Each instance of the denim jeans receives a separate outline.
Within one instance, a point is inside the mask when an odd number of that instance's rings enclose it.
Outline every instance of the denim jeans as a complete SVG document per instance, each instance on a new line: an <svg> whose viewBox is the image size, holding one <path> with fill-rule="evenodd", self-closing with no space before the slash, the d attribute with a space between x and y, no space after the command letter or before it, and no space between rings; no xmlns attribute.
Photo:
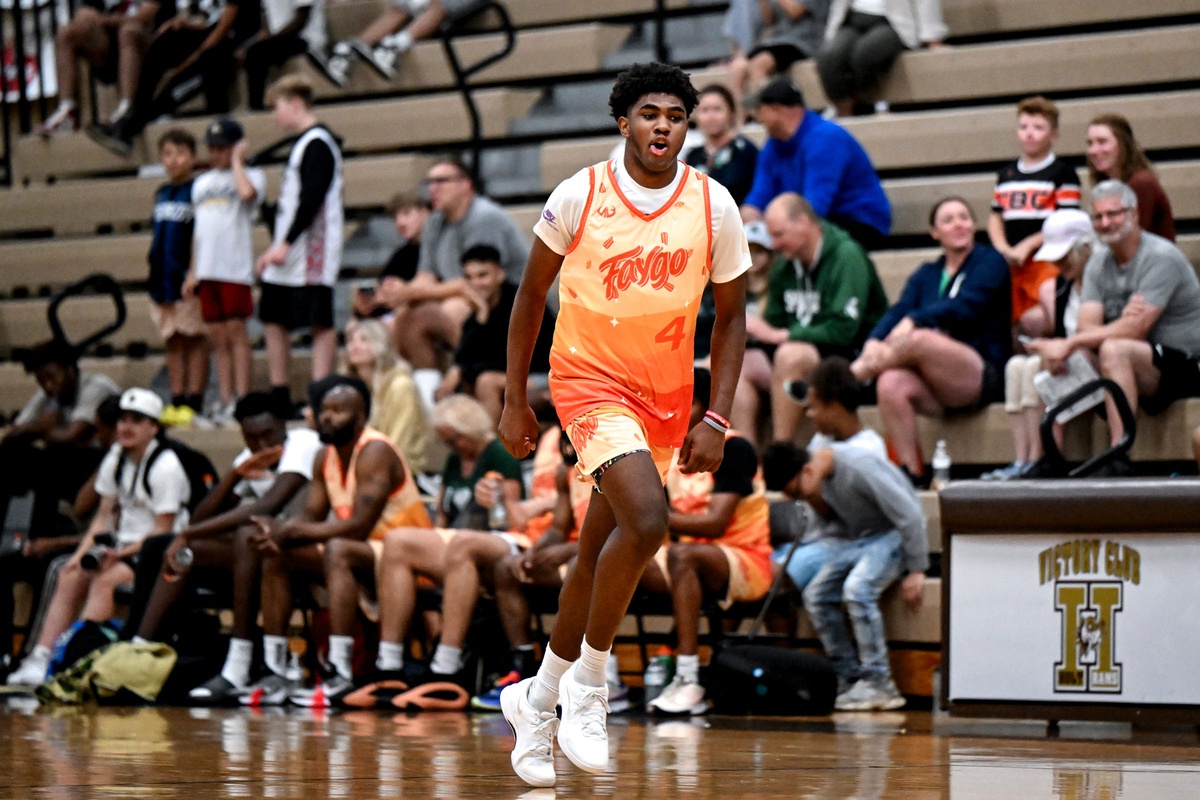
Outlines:
<svg viewBox="0 0 1200 800"><path fill-rule="evenodd" d="M878 602L883 591L900 576L902 568L902 541L899 531L891 531L852 541L826 537L827 561L803 592L804 604L820 640L833 662L838 676L850 680L862 678L878 682L889 680L891 676L883 621ZM857 646L857 656L845 620L847 613L851 621Z"/></svg>
<svg viewBox="0 0 1200 800"><path fill-rule="evenodd" d="M802 592L817 574L828 559L830 552L826 544L827 539L820 539L815 541L796 545L796 551L788 561L788 553L793 543L787 543L777 548L772 555L772 562L781 567L787 561L787 573L796 589Z"/></svg>

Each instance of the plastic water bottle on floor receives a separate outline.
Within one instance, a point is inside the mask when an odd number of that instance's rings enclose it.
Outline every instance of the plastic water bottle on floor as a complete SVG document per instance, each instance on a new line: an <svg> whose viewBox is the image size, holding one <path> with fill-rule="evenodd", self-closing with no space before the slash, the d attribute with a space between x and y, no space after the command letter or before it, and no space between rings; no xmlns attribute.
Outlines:
<svg viewBox="0 0 1200 800"><path fill-rule="evenodd" d="M669 656L660 656L651 658L644 675L644 681L645 703L647 710L650 710L650 704L663 692L669 681L668 666Z"/></svg>
<svg viewBox="0 0 1200 800"><path fill-rule="evenodd" d="M939 492L943 490L950 481L950 474L952 463L945 440L938 440L931 461L932 474L931 489Z"/></svg>

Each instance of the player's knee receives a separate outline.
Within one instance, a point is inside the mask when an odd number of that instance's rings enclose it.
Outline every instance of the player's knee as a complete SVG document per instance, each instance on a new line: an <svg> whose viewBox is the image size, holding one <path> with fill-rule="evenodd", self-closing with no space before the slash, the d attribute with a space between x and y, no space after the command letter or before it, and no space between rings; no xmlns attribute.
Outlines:
<svg viewBox="0 0 1200 800"><path fill-rule="evenodd" d="M695 549L684 544L680 545L676 544L667 549L667 561L668 571L673 579L690 572L695 572L697 569Z"/></svg>

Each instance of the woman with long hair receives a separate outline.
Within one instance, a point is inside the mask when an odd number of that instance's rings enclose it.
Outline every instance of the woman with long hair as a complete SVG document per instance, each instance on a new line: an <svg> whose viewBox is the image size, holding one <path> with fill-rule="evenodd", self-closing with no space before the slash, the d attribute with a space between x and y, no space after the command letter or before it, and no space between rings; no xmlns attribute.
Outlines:
<svg viewBox="0 0 1200 800"><path fill-rule="evenodd" d="M1119 180L1129 185L1137 196L1139 225L1143 229L1174 242L1176 236L1174 219L1169 199L1154 173L1149 160L1135 138L1130 122L1120 114L1103 114L1093 119L1087 130L1087 158L1090 181L1093 186L1107 179Z"/></svg>

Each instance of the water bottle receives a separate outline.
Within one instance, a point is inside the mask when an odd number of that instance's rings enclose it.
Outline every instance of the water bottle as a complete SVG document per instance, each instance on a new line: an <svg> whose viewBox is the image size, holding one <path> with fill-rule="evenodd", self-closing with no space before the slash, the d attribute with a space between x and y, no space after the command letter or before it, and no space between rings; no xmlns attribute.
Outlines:
<svg viewBox="0 0 1200 800"><path fill-rule="evenodd" d="M945 440L938 440L931 461L932 472L931 489L941 492L950 481L950 472L952 463Z"/></svg>
<svg viewBox="0 0 1200 800"><path fill-rule="evenodd" d="M163 578L170 582L176 581L182 573L187 571L194 561L194 552L191 548L184 546L178 550L170 560L169 569L163 571Z"/></svg>
<svg viewBox="0 0 1200 800"><path fill-rule="evenodd" d="M501 478L493 478L493 483L495 487L496 500L488 512L488 526L490 530L503 532L508 530L508 516L503 495L503 483Z"/></svg>
<svg viewBox="0 0 1200 800"><path fill-rule="evenodd" d="M670 681L672 660L670 655L658 655L651 659L644 673L644 689L646 710L651 710L651 704L664 690Z"/></svg>
<svg viewBox="0 0 1200 800"><path fill-rule="evenodd" d="M298 654L294 651L290 651L288 664L285 671L285 679L290 683L296 686L302 685L304 674L302 665Z"/></svg>

